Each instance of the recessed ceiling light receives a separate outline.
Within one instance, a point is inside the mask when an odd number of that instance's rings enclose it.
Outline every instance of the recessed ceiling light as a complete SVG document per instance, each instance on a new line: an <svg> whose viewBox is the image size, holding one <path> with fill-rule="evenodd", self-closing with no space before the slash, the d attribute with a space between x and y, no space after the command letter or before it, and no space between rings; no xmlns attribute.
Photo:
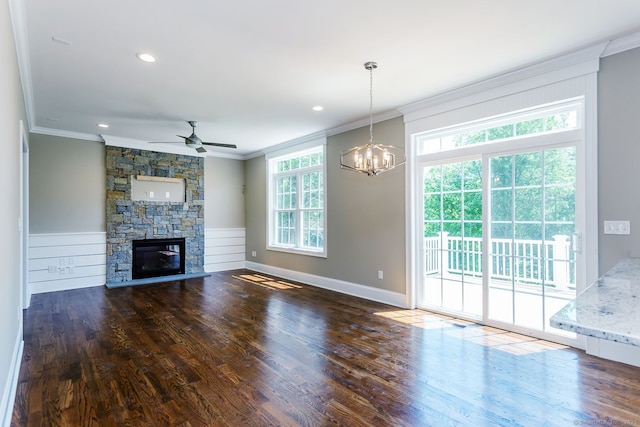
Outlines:
<svg viewBox="0 0 640 427"><path fill-rule="evenodd" d="M136 54L137 58L145 62L150 63L156 62L157 58L153 55L149 53L145 52L139 52Z"/></svg>
<svg viewBox="0 0 640 427"><path fill-rule="evenodd" d="M322 106L321 106L317 105L319 106L315 106L311 109L314 111L321 111L325 108Z"/></svg>
<svg viewBox="0 0 640 427"><path fill-rule="evenodd" d="M109 125L105 123L98 123L97 126L101 128L109 128Z"/></svg>

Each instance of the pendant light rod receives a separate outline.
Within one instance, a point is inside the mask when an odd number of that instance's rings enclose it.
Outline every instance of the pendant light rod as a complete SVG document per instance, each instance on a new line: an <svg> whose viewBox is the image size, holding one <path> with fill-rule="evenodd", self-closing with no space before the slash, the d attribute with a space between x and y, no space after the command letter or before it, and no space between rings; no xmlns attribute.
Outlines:
<svg viewBox="0 0 640 427"><path fill-rule="evenodd" d="M377 68L377 63L373 61L369 61L364 64L365 69L369 70L370 78L370 92L369 90L370 104L369 112L370 118L370 124L369 128L370 138L370 142L372 145L374 141L373 138L373 70Z"/></svg>

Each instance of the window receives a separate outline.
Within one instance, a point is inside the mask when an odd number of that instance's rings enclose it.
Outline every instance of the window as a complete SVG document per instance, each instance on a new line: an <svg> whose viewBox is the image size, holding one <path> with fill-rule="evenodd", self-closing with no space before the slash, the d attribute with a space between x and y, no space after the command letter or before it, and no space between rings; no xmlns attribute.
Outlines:
<svg viewBox="0 0 640 427"><path fill-rule="evenodd" d="M483 120L464 126L459 126L440 132L429 132L423 137L417 139L420 154L424 154L451 150L471 145L484 144L516 139L531 136L562 132L576 129L580 127L578 120L581 103L574 101L568 101L553 105L547 105L520 112L506 114L502 117L496 117Z"/></svg>
<svg viewBox="0 0 640 427"><path fill-rule="evenodd" d="M318 256L326 256L325 243L326 220L325 215L325 179L324 144L316 145L309 148L279 156L268 158L269 211L269 224L268 249L278 250Z"/></svg>

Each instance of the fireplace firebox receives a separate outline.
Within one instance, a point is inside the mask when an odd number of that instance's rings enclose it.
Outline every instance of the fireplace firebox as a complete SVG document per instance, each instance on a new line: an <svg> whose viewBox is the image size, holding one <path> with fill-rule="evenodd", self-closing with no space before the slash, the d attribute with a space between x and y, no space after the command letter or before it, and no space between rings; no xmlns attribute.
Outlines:
<svg viewBox="0 0 640 427"><path fill-rule="evenodd" d="M176 238L174 239L157 239L133 240L132 244L133 254L132 261L133 259L132 279L140 279L154 277L166 276L185 273L185 238Z"/></svg>

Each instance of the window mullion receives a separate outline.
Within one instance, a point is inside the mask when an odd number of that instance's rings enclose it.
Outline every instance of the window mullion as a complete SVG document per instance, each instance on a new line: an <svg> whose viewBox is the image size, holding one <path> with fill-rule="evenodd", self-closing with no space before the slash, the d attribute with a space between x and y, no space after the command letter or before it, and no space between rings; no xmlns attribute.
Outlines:
<svg viewBox="0 0 640 427"><path fill-rule="evenodd" d="M303 199L304 197L302 192L303 186L303 173L299 172L297 173L296 184L296 228L296 247L303 247L303 226L302 228L303 220Z"/></svg>

